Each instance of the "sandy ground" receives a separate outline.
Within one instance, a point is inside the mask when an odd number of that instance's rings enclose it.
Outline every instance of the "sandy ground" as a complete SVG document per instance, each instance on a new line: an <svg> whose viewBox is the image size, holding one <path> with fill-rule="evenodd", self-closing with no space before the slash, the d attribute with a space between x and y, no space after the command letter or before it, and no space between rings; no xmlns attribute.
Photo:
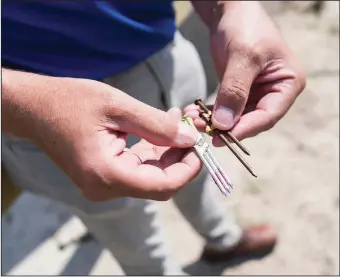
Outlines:
<svg viewBox="0 0 340 277"><path fill-rule="evenodd" d="M234 267L219 266L211 267L197 261L203 243L174 208L171 202L160 203L161 211L168 238L171 243L176 259L192 274L339 274L339 90L339 2L329 2L319 16L308 10L311 0L304 3L289 3L281 6L274 14L274 18L290 46L307 70L308 76L307 87L285 118L270 132L245 141L252 154L249 162L253 165L260 177L256 180L249 176L236 160L226 150L215 153L231 174L236 186L231 196L226 200L221 197L216 188L216 197L221 199L224 205L241 224L247 225L253 223L265 222L273 224L279 231L279 244L272 254L263 259L250 261ZM60 206L47 200L25 193L2 219L2 274L15 274L80 275L121 274L120 268L107 251L102 249L95 241L73 244L72 241L86 231L78 219L72 217Z"/></svg>

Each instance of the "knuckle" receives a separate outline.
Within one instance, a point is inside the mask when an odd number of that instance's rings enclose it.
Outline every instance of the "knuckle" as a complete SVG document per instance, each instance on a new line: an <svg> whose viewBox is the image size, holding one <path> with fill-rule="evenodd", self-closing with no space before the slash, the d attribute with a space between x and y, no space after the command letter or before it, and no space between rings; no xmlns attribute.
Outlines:
<svg viewBox="0 0 340 277"><path fill-rule="evenodd" d="M175 127L174 129L174 124L171 124L172 122L172 120L168 113L164 112L162 115L162 120L158 127L158 131L166 138L164 139L170 140L172 139L176 132ZM170 124L168 124L169 122Z"/></svg>
<svg viewBox="0 0 340 277"><path fill-rule="evenodd" d="M173 196L182 186L176 182L168 182L161 187L163 187L162 192L160 195L161 200L159 201L166 201L173 197Z"/></svg>
<svg viewBox="0 0 340 277"><path fill-rule="evenodd" d="M227 86L221 88L221 93L228 96L228 98L232 98L235 100L239 101L243 101L247 100L247 93L244 82L243 82L238 78L232 78L229 81Z"/></svg>
<svg viewBox="0 0 340 277"><path fill-rule="evenodd" d="M173 140L177 133L177 127L173 120L166 112L163 112L159 114L159 117L152 118L148 119L150 120L149 124L149 128L152 128L152 132L158 136L162 141L160 144L168 146L169 142Z"/></svg>
<svg viewBox="0 0 340 277"><path fill-rule="evenodd" d="M271 129L274 128L277 123L282 117L281 115L277 114L271 114L267 124L266 123L265 129L266 131Z"/></svg>
<svg viewBox="0 0 340 277"><path fill-rule="evenodd" d="M264 48L259 44L261 43L256 44L244 43L239 43L237 49L237 51L242 60L243 58L243 63L248 66L251 67L256 67L261 68L264 62L264 60L265 56L262 48Z"/></svg>
<svg viewBox="0 0 340 277"><path fill-rule="evenodd" d="M260 48L255 46L249 51L247 57L251 65L256 67L260 69L262 67L263 61L263 55Z"/></svg>
<svg viewBox="0 0 340 277"><path fill-rule="evenodd" d="M306 72L304 70L300 69L296 75L296 79L298 84L298 91L299 89L298 93L300 93L305 89L307 81L306 74Z"/></svg>
<svg viewBox="0 0 340 277"><path fill-rule="evenodd" d="M270 129L274 128L275 124L276 126L277 120L275 118L271 118L268 123L266 127L266 130L270 130Z"/></svg>

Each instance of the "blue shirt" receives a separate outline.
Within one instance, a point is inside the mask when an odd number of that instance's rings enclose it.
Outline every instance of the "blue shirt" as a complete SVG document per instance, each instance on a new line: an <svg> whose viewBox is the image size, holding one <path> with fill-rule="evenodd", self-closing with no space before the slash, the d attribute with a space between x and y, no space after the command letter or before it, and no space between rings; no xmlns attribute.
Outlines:
<svg viewBox="0 0 340 277"><path fill-rule="evenodd" d="M69 1L57 0L23 1L5 0L2 3L2 60L3 66L48 75L87 78L98 80L124 71L144 60L164 47L173 39L176 28L173 4L171 0L145 0L141 1L121 0L102 1L76 0Z"/></svg>

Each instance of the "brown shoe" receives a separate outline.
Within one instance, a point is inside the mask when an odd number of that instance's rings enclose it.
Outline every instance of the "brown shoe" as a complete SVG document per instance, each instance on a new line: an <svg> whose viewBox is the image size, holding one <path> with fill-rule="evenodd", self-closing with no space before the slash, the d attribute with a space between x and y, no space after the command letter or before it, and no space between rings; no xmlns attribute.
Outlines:
<svg viewBox="0 0 340 277"><path fill-rule="evenodd" d="M226 262L235 258L244 258L248 259L260 256L263 256L269 253L273 250L277 240L277 235L273 227L266 225L255 225L257 226L252 226L243 230L243 234L240 241L236 246L231 249L221 250L223 249L216 249L206 246L202 254L202 259L211 262Z"/></svg>

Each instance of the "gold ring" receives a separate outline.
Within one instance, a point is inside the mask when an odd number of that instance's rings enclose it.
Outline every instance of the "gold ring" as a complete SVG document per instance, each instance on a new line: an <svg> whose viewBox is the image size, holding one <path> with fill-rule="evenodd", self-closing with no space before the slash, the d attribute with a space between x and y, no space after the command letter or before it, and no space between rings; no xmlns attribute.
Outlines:
<svg viewBox="0 0 340 277"><path fill-rule="evenodd" d="M143 162L141 158L136 154L130 151L130 153L134 155L138 158L141 163L142 165L143 163Z"/></svg>
<svg viewBox="0 0 340 277"><path fill-rule="evenodd" d="M143 162L141 158L136 154L132 152L129 148L126 148L122 151L124 152L129 153L134 155L138 158L141 163L142 165L143 163Z"/></svg>

